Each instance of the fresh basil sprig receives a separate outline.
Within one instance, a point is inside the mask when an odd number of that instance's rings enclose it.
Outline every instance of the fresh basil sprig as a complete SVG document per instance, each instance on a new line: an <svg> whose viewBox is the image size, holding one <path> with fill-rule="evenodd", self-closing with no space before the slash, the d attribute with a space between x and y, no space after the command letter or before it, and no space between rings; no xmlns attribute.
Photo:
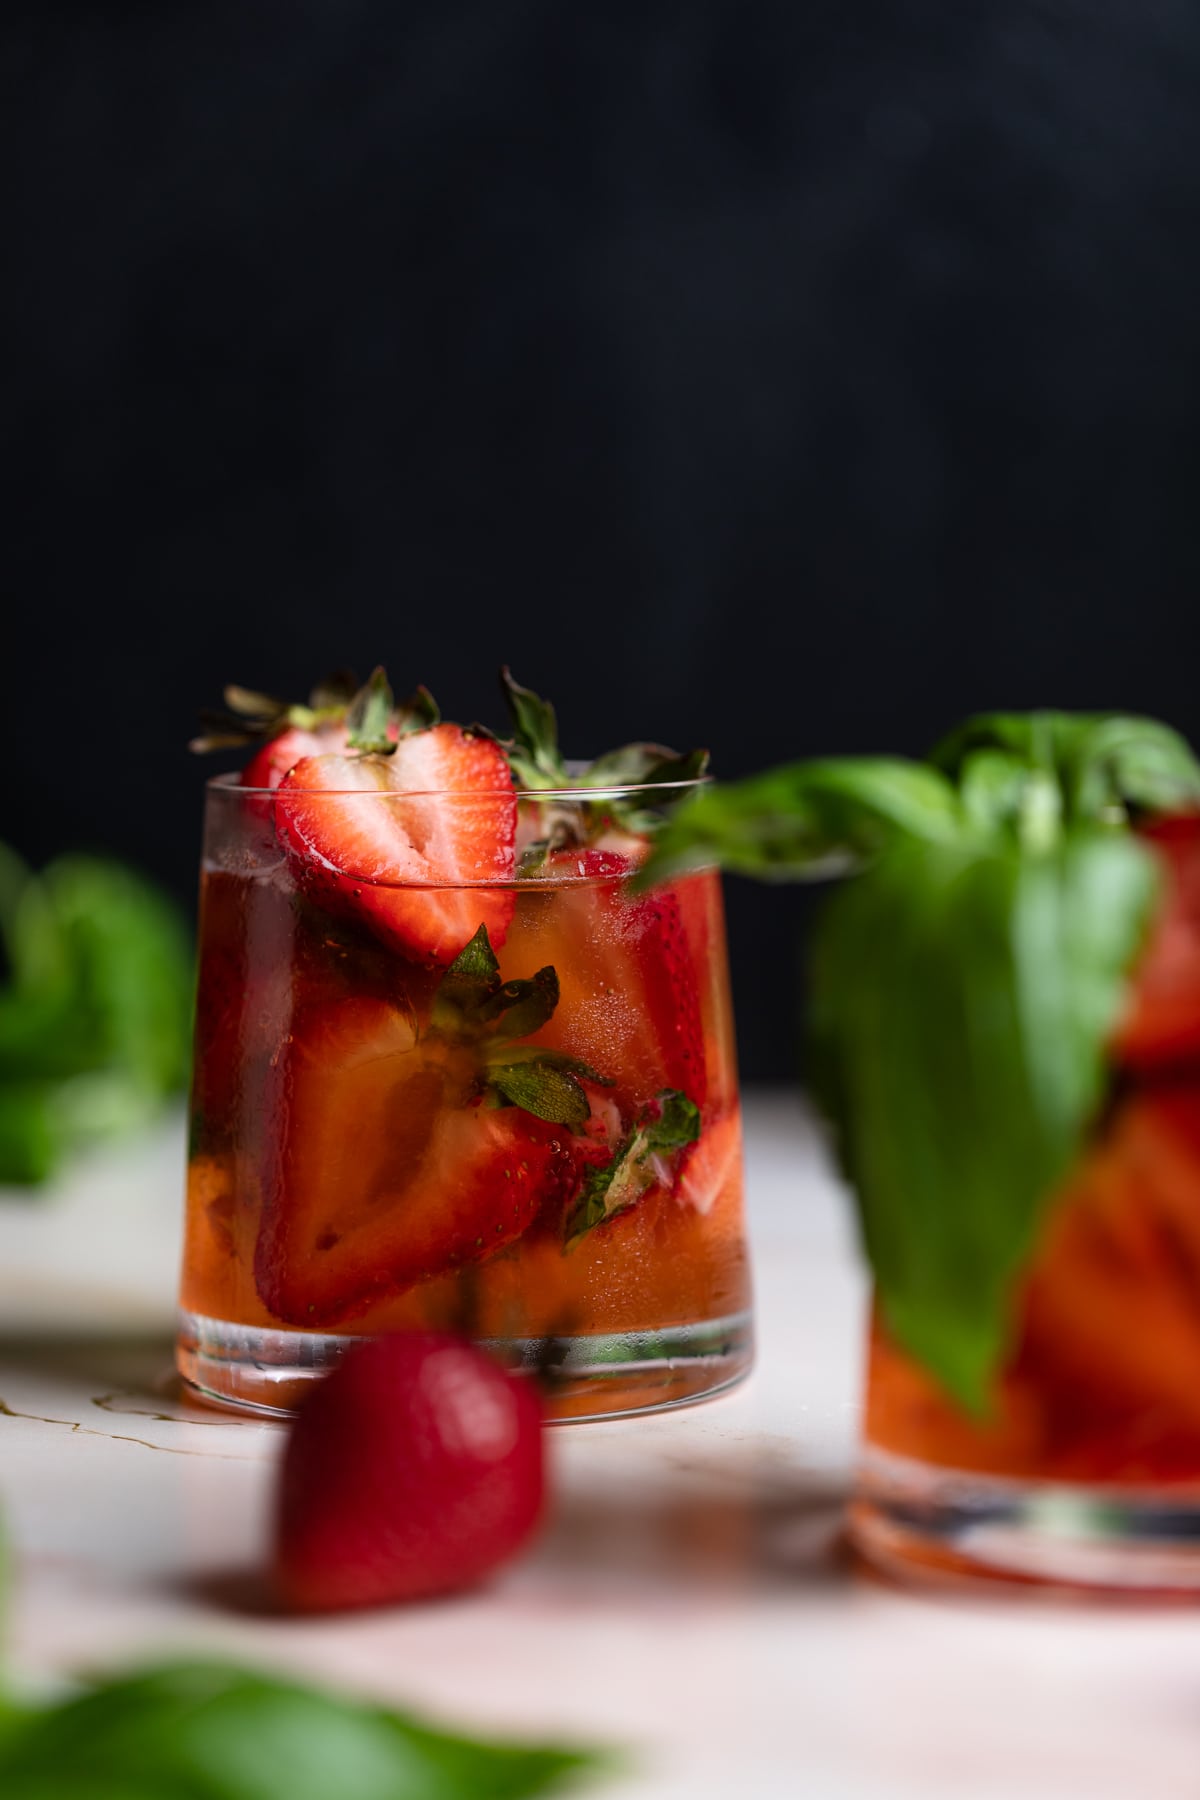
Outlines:
<svg viewBox="0 0 1200 1800"><path fill-rule="evenodd" d="M568 1778L596 1763L591 1755L553 1746L520 1746L463 1738L429 1728L408 1715L338 1697L307 1685L211 1661L172 1663L107 1680L60 1704L37 1709L0 1706L0 1790L7 1800L273 1800L419 1800L514 1800L560 1790Z"/></svg>
<svg viewBox="0 0 1200 1800"><path fill-rule="evenodd" d="M111 859L80 855L62 855L36 875L13 853L0 844L0 1138L0 1182L36 1184L49 1178L65 1152L143 1125L187 1080L193 974L188 932L172 903L137 873Z"/></svg>
<svg viewBox="0 0 1200 1800"><path fill-rule="evenodd" d="M1128 826L1141 813L1200 806L1200 765L1179 735L1154 721L1111 715L995 714L969 721L921 763L879 759L802 762L699 792L669 820L638 880L642 886L705 863L776 881L858 869L826 902L814 944L813 1083L832 1123L839 1155L856 1191L879 1303L892 1334L965 1404L980 1409L1010 1340L1012 1291L1044 1215L1106 1098L1106 1045L1120 1015L1130 970L1145 939L1158 893L1157 862Z"/></svg>

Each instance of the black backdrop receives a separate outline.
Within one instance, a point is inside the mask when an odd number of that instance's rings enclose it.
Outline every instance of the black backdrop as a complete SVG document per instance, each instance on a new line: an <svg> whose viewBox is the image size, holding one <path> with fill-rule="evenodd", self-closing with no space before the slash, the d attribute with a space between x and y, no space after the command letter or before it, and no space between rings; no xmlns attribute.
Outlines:
<svg viewBox="0 0 1200 1800"><path fill-rule="evenodd" d="M710 745L725 774L813 750L919 749L958 714L986 705L1110 706L1156 712L1200 738L1194 606L1200 537L1200 21L1186 0L735 0L564 6L557 0L235 0L35 0L0 22L5 184L1 438L5 609L3 834L37 859L68 843L105 843L139 859L185 894L193 883L200 772L181 749L196 711L228 679L295 692L328 667L385 660L399 685L428 681L452 717L497 716L493 670L502 659L557 700L569 750L586 755L631 735ZM792 1069L795 938L810 901L736 884L729 897L745 1073L785 1077Z"/></svg>

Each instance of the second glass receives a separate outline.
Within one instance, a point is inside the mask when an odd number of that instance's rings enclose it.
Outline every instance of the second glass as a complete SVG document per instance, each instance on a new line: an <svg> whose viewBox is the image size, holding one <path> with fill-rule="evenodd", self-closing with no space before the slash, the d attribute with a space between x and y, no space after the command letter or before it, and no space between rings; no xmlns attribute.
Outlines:
<svg viewBox="0 0 1200 1800"><path fill-rule="evenodd" d="M752 1353L738 1093L719 875L703 869L639 895L629 885L643 846L629 835L614 848L574 848L571 815L624 797L645 806L668 796L612 790L516 795L518 865L482 867L470 887L373 885L369 869L332 872L295 854L279 812L286 800L222 776L208 784L201 893L199 985L179 1367L189 1384L224 1403L271 1411L289 1409L355 1337L406 1328L463 1329L549 1374L554 1417L601 1417L686 1403L734 1382L748 1370ZM421 907L426 893L455 924L457 956L426 967L398 953L374 924L395 907ZM461 795L330 795L329 804L402 809L407 832L426 843L446 808L475 804Z"/></svg>

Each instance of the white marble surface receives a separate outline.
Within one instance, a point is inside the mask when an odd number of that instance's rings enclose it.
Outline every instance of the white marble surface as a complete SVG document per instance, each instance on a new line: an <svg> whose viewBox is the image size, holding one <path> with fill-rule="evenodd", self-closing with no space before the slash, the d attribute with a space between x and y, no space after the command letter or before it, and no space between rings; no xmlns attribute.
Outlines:
<svg viewBox="0 0 1200 1800"><path fill-rule="evenodd" d="M760 1369L736 1394L671 1416L553 1432L556 1496L552 1520L533 1553L486 1591L442 1604L306 1623L256 1613L241 1577L260 1559L281 1428L181 1404L170 1385L168 1348L181 1150L177 1128L77 1172L50 1202L0 1202L0 1490L19 1564L11 1635L17 1674L32 1686L160 1650L222 1649L412 1705L460 1726L568 1735L625 1749L627 1771L594 1789L603 1800L1046 1800L1192 1800L1200 1791L1200 1621L1190 1609L1116 1608L1019 1597L930 1597L893 1590L852 1569L836 1542L853 1450L863 1289L844 1208L796 1100L758 1095L749 1106L749 1184L760 1314Z"/></svg>

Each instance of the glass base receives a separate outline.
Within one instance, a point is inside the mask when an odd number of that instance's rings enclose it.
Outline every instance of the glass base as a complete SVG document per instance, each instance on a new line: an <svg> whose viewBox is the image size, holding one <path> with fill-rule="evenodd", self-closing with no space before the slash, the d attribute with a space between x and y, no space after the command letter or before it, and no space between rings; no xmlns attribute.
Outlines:
<svg viewBox="0 0 1200 1800"><path fill-rule="evenodd" d="M861 1463L849 1519L850 1539L869 1562L894 1577L932 1581L980 1579L1081 1589L1126 1596L1194 1596L1200 1592L1200 1484L1187 1488L1124 1486L1107 1487L1006 1478L948 1469L868 1448Z"/></svg>
<svg viewBox="0 0 1200 1800"><path fill-rule="evenodd" d="M728 1388L746 1377L754 1360L751 1314L742 1314L654 1331L511 1340L485 1339L482 1344L509 1364L544 1373L546 1415L551 1423L599 1420L664 1410L699 1402ZM176 1358L183 1381L212 1402L246 1411L283 1417L297 1410L309 1385L329 1371L357 1338L348 1335L316 1334L247 1326L185 1312L181 1316Z"/></svg>

